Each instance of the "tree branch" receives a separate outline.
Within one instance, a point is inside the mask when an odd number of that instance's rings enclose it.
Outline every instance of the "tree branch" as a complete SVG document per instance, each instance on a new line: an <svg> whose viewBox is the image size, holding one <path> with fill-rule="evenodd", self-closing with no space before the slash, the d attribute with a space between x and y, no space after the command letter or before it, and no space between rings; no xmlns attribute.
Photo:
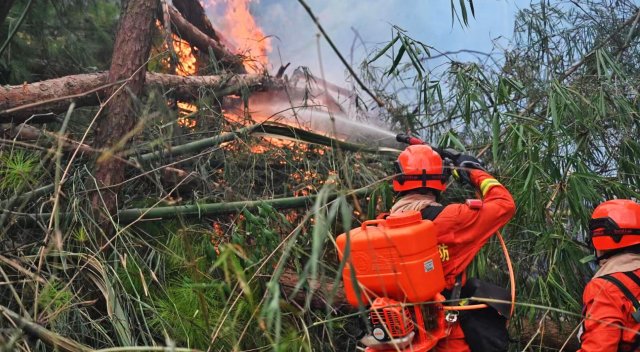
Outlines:
<svg viewBox="0 0 640 352"><path fill-rule="evenodd" d="M223 45L201 31L196 27L187 21L173 6L169 6L169 11L172 23L174 27L174 32L182 38L202 51L206 53L210 47L218 61L235 73L247 73L242 63L242 57L232 53Z"/></svg>
<svg viewBox="0 0 640 352"><path fill-rule="evenodd" d="M34 114L60 113L66 111L72 101L76 101L76 107L98 105L100 101L100 95L107 88L125 81L120 81L107 85L107 72L96 73L75 75L22 85L0 87L0 123L22 123ZM220 96L239 94L244 88L252 91L273 88L279 88L284 86L283 81L262 75L241 75L231 74L211 76L183 76L155 73L147 73L145 79L146 89L171 89L175 98L187 101L197 99L206 90L211 91L213 95ZM51 115L49 121L54 119L56 115Z"/></svg>

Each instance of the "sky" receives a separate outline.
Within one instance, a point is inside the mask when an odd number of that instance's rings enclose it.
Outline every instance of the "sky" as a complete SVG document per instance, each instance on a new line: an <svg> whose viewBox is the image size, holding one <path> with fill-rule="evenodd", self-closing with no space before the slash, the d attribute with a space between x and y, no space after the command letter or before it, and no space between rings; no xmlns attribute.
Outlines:
<svg viewBox="0 0 640 352"><path fill-rule="evenodd" d="M520 9L528 7L530 0L474 0L476 18L470 18L468 27L463 28L457 21L452 23L450 1L446 0L306 0L333 41L344 56L358 65L366 56L377 48L382 48L392 37L391 26L395 25L407 31L408 35L442 51L457 51L463 49L490 53L495 40L503 46L508 46L508 39L512 37L515 14ZM297 0L253 0L249 8L266 35L272 36L270 59L273 71L277 70L281 63L291 62L291 67L308 66L315 75L320 75L317 37L318 29ZM343 85L345 80L345 69L324 39L321 39L320 49L325 77L330 81ZM463 61L475 60L478 55L460 54L457 59ZM361 37L354 44L356 36Z"/></svg>
<svg viewBox="0 0 640 352"><path fill-rule="evenodd" d="M468 27L463 27L457 20L451 21L451 0L305 0L317 17L323 27L346 59L352 62L355 69L365 59L387 44L393 37L392 26L397 26L405 30L407 35L435 48L441 52L456 52L462 50L491 53L496 42L503 47L507 47L512 36L515 16L518 10L529 6L529 0L474 0L476 18L470 17ZM348 82L345 67L339 60L324 38L317 39L319 31L309 15L297 0L248 0L251 14L265 35L271 38L271 51L269 55L269 70L273 75L282 64L291 63L286 73L291 74L296 67L307 66L315 76L322 77L318 52L320 46L324 76L328 81L343 87L352 87ZM225 34L241 30L245 27L238 25L239 4L247 0L203 0L212 23ZM330 121L331 130L348 131L354 136L362 132L370 139L370 131L362 126L339 125L329 118L330 114L311 111L303 117L299 110L295 116L296 121L304 120L309 126ZM486 55L461 53L450 56L459 62L486 60ZM377 121L379 126L384 122L376 117L380 110L367 108L367 123L374 129ZM428 70L434 67L444 68L448 66L441 64L448 59L429 60L426 65ZM379 140L394 139L392 133L378 133ZM348 109L354 108L348 99L344 101L337 98ZM268 109L277 105L272 101L261 108ZM329 133L330 129L313 127L314 130ZM232 21L228 18L230 8L235 10ZM349 110L345 114L345 118L353 119ZM453 0L458 6L460 1ZM292 103L286 101L288 107Z"/></svg>

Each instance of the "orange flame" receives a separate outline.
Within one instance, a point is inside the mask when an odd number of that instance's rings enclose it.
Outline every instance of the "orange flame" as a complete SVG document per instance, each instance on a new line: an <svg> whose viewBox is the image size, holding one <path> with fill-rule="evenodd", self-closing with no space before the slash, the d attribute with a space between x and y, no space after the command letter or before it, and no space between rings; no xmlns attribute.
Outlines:
<svg viewBox="0 0 640 352"><path fill-rule="evenodd" d="M270 38L266 37L263 31L257 24L249 9L249 4L254 0L205 0L205 7L219 7L221 2L224 2L223 9L224 13L219 25L220 32L225 34L234 43L236 48L239 53L247 57L245 61L247 69L250 73L260 73L268 63L268 54L271 50Z"/></svg>
<svg viewBox="0 0 640 352"><path fill-rule="evenodd" d="M194 75L197 70L197 60L193 54L192 48L190 44L174 34L172 44L178 60L178 64L175 69L175 73L181 76L187 76ZM177 122L178 126L189 128L195 128L197 124L196 120L189 117L193 112L197 111L197 107L195 105L188 103L179 101L177 104L179 110L178 112L179 116Z"/></svg>
<svg viewBox="0 0 640 352"><path fill-rule="evenodd" d="M196 65L197 61L193 54L191 45L174 34L173 35L173 48L178 58L178 64L176 68L176 74L183 76L189 76L195 74L197 69Z"/></svg>
<svg viewBox="0 0 640 352"><path fill-rule="evenodd" d="M195 105L184 102L177 102L177 104L179 111L178 113L179 115L177 122L178 125L183 127L192 128L196 127L197 123L196 120L189 117L191 114L197 111L197 107Z"/></svg>

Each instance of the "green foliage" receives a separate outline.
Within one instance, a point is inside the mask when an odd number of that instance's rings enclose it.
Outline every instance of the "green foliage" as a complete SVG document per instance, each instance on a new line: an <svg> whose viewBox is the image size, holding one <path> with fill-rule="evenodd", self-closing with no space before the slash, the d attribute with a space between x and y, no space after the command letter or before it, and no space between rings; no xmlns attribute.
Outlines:
<svg viewBox="0 0 640 352"><path fill-rule="evenodd" d="M240 226L235 228L231 236L231 242L240 245L245 244L253 248L247 253L248 259L254 262L258 262L272 253L280 243L279 233L284 233L291 225L285 216L277 211L271 206L265 204L258 207L258 213L254 215L246 209L242 211L244 218Z"/></svg>
<svg viewBox="0 0 640 352"><path fill-rule="evenodd" d="M17 309L36 306L48 320L41 322L56 333L95 347L174 345L209 350L353 350L354 339L349 330L353 320L331 309L312 309L312 299L319 296L330 304L337 296L344 262L337 262L333 237L390 208L394 195L388 182L393 170L388 157L313 146L274 147L262 138L241 136L232 142L183 158L161 155L151 163L130 167L118 200L126 207L195 204L318 194L310 210L281 211L268 206L210 218L201 215L169 221L140 221L131 226L117 225L115 234L105 237L84 200L96 187L88 162L95 156L77 155L58 197L61 212L73 214L52 228L47 221L38 221L39 227L21 227L7 211L0 215L7 234L0 242L2 252L14 263L49 280L38 288L38 300L33 302L32 280L23 286L24 272L1 263L12 284L1 286L0 305ZM498 179L514 194L518 213L504 231L517 274L519 302L534 304L516 309L517 317L538 319L544 306L566 311L563 324L580 312L579 296L586 281L591 277L593 265L583 260L591 254L584 231L592 208L604 199L639 197L640 155L637 88L640 82L638 31L621 25L638 11L631 1L568 3L544 0L522 10L516 20L514 43L492 60L477 62L450 55L432 55L437 49L414 39L400 27L392 27L392 39L363 64L363 75L386 102L389 124L394 130L410 131L430 142L479 155ZM36 1L0 61L0 84L12 84L107 68L119 5L117 1ZM154 94L144 104L145 129L128 150L133 154L151 151L238 127L226 122L179 135L165 94ZM47 170L40 153L17 145L0 150L0 192L4 198L44 185ZM508 278L498 241L490 240L467 273L506 286ZM452 18L467 26L475 11L473 1L451 0ZM197 115L219 120L218 97L202 94ZM193 172L196 181L175 185L165 178L166 165ZM49 193L35 195L23 204L31 213L52 211ZM69 131L71 139L83 136L92 115L75 112ZM343 189L375 185L375 191L365 200L342 194L330 201L329 194ZM28 0L18 0L0 30L0 36L7 36ZM451 186L444 195L446 203L475 196L466 188ZM287 292L282 284L285 270L295 272L299 278ZM18 337L21 350L42 349ZM252 152L254 146L268 146L265 153ZM162 71L161 58L150 65ZM303 296L303 302L291 303L296 294ZM48 256L52 248L68 251ZM358 97L359 108L368 104ZM61 166L70 160L63 154Z"/></svg>
<svg viewBox="0 0 640 352"><path fill-rule="evenodd" d="M185 277L169 284L166 289L165 293L154 298L154 307L150 319L150 325L159 332L165 331L168 336L176 341L182 346L201 349L205 350L210 344L212 331L223 317L226 300L222 287L215 282L207 283L195 283ZM240 309L224 324L220 331L220 338L216 340L213 346L218 349L228 350L232 348L246 323L248 312Z"/></svg>
<svg viewBox="0 0 640 352"><path fill-rule="evenodd" d="M369 77L377 77L382 72L394 80L404 93L392 95L402 111L410 111L415 118L409 120L400 114L390 115L390 122L410 129L426 140L474 153L483 158L492 172L513 193L518 211L504 232L516 267L519 300L579 313L582 289L592 274L592 266L580 261L591 253L584 233L593 208L607 198L637 198L639 194L638 145L634 141L639 132L637 94L640 71L628 61L636 62L639 51L637 31L621 25L636 16L637 7L625 0L612 8L602 2L588 1L582 6L565 6L557 2L544 1L521 11L516 20L514 47L504 53L505 60L494 64L467 62L450 57L447 70L418 65L412 60L421 44L397 30L389 43L368 62ZM497 241L490 241L470 268L470 273L507 285L507 276ZM534 308L523 308L518 311L525 316L536 317L541 313ZM625 33L623 42L616 40L612 33ZM388 56L391 48L396 48L397 54ZM382 60L386 51L388 61Z"/></svg>
<svg viewBox="0 0 640 352"><path fill-rule="evenodd" d="M469 25L468 21L469 19L469 11L474 18L475 16L475 11L474 7L473 0L467 0L469 8L467 10L467 4L465 4L465 0L459 0L460 13L458 14L456 7L455 1L451 0L451 10L452 24L455 18L459 22L465 26ZM459 18L462 17L462 19Z"/></svg>
<svg viewBox="0 0 640 352"><path fill-rule="evenodd" d="M49 280L41 290L38 297L38 305L39 309L44 310L51 316L56 316L63 310L68 309L73 297L72 293L65 289L59 281Z"/></svg>
<svg viewBox="0 0 640 352"><path fill-rule="evenodd" d="M0 151L0 194L7 192L11 194L14 192L21 192L35 186L39 180L41 173L41 167L39 161L39 155L22 150L10 150L6 151Z"/></svg>
<svg viewBox="0 0 640 352"><path fill-rule="evenodd" d="M0 84L20 84L26 81L30 82L77 73L82 73L108 69L119 11L119 2L114 0L102 1L35 1L21 26L0 59ZM17 0L4 23L0 24L0 37L4 39L19 17L28 0Z"/></svg>

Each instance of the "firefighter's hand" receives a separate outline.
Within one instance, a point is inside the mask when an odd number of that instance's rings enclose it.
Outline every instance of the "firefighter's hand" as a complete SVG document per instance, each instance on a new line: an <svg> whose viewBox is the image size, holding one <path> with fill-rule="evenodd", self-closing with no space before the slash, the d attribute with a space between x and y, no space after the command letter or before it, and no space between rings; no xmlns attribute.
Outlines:
<svg viewBox="0 0 640 352"><path fill-rule="evenodd" d="M468 184L472 185L470 178L469 171L471 169L475 169L484 170L482 162L478 159L472 156L468 155L464 155L460 154L454 161L454 165L455 167L452 173L455 178L460 182L464 184Z"/></svg>
<svg viewBox="0 0 640 352"><path fill-rule="evenodd" d="M458 168L476 169L485 170L482 162L478 159L472 156L468 155L460 155L455 161L455 166L460 167Z"/></svg>

